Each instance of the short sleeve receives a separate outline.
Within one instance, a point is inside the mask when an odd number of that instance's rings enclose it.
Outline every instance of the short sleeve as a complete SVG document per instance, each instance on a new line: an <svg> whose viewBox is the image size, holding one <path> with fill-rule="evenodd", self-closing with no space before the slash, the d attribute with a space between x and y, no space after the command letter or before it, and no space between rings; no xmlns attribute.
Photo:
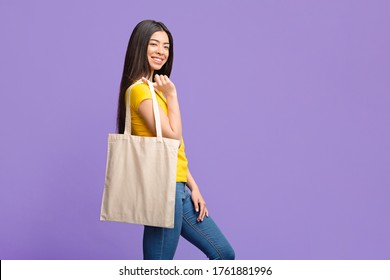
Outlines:
<svg viewBox="0 0 390 280"><path fill-rule="evenodd" d="M138 111L138 108L141 102L147 99L151 99L152 98L150 90L148 86L149 85L143 84L145 83L141 83L133 86L130 91L130 104L131 108L135 111Z"/></svg>

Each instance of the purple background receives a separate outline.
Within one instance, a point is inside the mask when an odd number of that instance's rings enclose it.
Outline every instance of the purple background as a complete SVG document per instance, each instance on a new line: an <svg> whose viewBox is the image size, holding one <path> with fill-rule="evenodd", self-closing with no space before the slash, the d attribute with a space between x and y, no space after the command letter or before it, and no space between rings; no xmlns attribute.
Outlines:
<svg viewBox="0 0 390 280"><path fill-rule="evenodd" d="M96 1L28 1L0 0L0 56L1 92L0 115L1 128L0 165L0 259L142 259L142 226L100 222L99 217L106 160L107 134L114 131L118 90L128 38L138 21L149 18L163 21L172 31L175 41L175 60L172 78L178 89L184 125L184 135L191 169L207 201L210 212L233 245L238 259L390 259L390 253L390 107L390 5L388 1L302 1ZM176 259L204 259L203 254L182 239L176 254Z"/></svg>

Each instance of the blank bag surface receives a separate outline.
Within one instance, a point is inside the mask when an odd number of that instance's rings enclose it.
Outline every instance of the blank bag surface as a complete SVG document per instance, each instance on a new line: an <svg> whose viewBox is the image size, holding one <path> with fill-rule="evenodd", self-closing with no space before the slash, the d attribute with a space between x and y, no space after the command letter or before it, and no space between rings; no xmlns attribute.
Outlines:
<svg viewBox="0 0 390 280"><path fill-rule="evenodd" d="M162 137L161 124L156 96L152 83L147 81L152 94L153 107L157 137L147 137L131 135L131 121L129 96L126 96L126 121L124 134L109 134L105 181L101 209L100 220L140 224L159 227L174 228L174 216L177 160L178 148L180 144L179 140Z"/></svg>

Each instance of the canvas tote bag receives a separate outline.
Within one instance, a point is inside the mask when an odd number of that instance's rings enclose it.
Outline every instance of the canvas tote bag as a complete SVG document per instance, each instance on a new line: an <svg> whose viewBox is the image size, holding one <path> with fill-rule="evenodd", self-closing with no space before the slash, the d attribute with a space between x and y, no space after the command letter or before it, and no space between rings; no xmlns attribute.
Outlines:
<svg viewBox="0 0 390 280"><path fill-rule="evenodd" d="M108 134L108 149L104 189L101 209L100 220L140 224L159 227L174 228L174 215L176 184L176 175L178 148L180 144L179 140L162 137L161 123L159 109L153 85L149 80L148 83L152 96L153 109L156 127L157 137L146 137L131 135L130 90L126 97L126 114L124 134ZM138 80L134 85L143 82Z"/></svg>

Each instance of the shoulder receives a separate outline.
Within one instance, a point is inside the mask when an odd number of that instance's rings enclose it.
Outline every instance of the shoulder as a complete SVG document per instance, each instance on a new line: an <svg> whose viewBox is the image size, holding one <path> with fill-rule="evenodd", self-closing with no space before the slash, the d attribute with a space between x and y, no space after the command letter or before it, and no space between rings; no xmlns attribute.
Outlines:
<svg viewBox="0 0 390 280"><path fill-rule="evenodd" d="M138 83L129 88L130 89L130 93L131 95L140 96L151 96L151 93L148 85L144 83Z"/></svg>
<svg viewBox="0 0 390 280"><path fill-rule="evenodd" d="M138 110L138 107L141 102L147 99L151 99L152 98L150 90L148 85L143 83L138 83L128 88L127 93L128 94L130 94L130 103L133 109Z"/></svg>

